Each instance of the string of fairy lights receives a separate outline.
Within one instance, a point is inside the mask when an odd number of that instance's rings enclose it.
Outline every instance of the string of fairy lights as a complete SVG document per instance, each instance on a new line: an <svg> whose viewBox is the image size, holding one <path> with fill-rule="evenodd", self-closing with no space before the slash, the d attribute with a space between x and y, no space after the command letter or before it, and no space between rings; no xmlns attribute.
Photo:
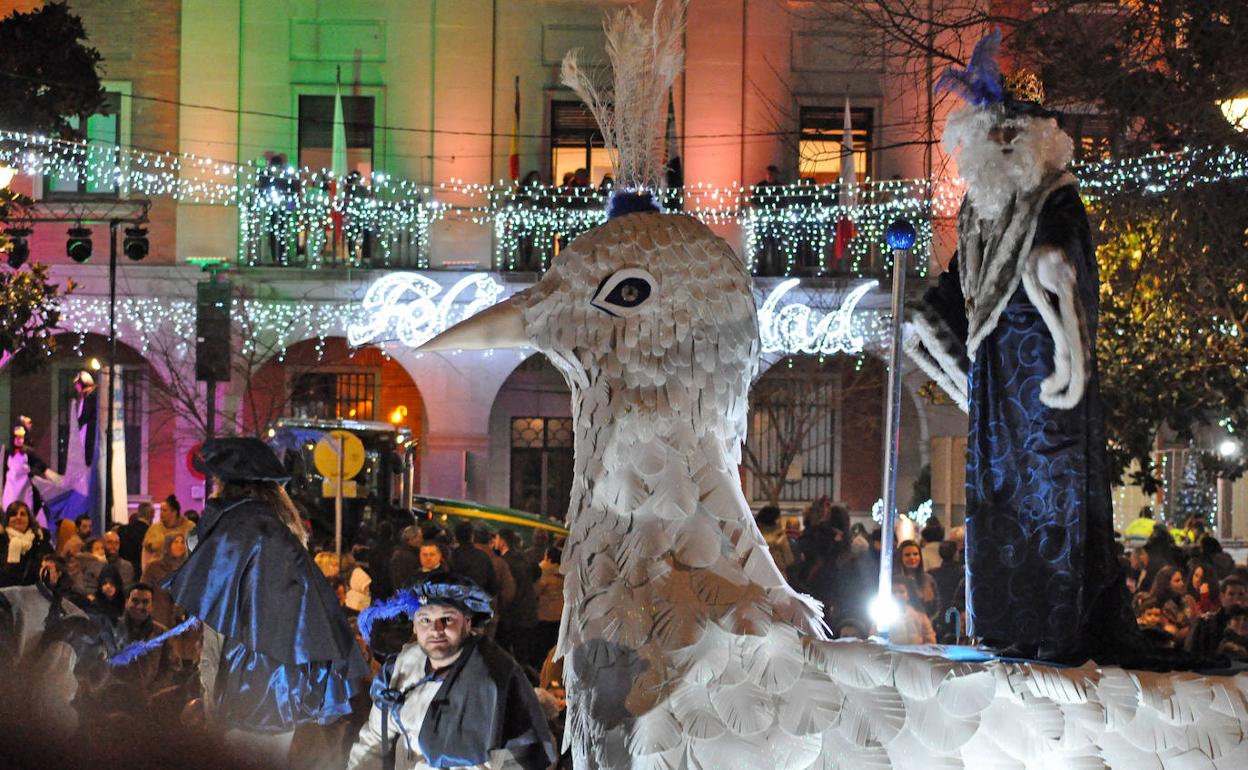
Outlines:
<svg viewBox="0 0 1248 770"><path fill-rule="evenodd" d="M231 313L239 327L249 333L239 335L240 352L244 356L258 354L283 360L290 345L308 339L314 340L318 359L323 354L326 342L332 336L344 336L352 308L341 303L319 303L234 298ZM163 298L125 297L117 299L116 314L119 335L146 358L155 352L172 362L192 356L196 325L195 301ZM62 328L69 329L75 338L72 348L81 354L88 334L108 335L109 330L109 306L107 298L70 295L59 300Z"/></svg>
<svg viewBox="0 0 1248 770"><path fill-rule="evenodd" d="M87 189L112 188L124 195L170 198L187 203L238 207L241 238L240 259L243 264L292 264L312 268L331 266L428 268L431 229L448 216L494 228L494 268L502 270L544 270L555 253L580 233L603 222L608 191L587 187L467 183L456 179L430 186L377 171L366 178L353 174L340 179L328 171L254 163L232 164L187 153L161 153L106 144L73 142L16 132L0 132L0 162L32 176L77 183ZM900 216L911 222L918 232L914 252L924 266L931 241L931 220L955 216L964 188L957 179L866 180L856 185L711 186L695 184L663 192L664 208L683 211L711 225L732 223L742 227L747 260L767 260L764 272L786 275L862 274L887 270L891 253L883 239L888 223ZM1228 148L1209 147L1078 164L1073 169L1090 199L1126 192L1155 193L1248 176L1248 158Z"/></svg>

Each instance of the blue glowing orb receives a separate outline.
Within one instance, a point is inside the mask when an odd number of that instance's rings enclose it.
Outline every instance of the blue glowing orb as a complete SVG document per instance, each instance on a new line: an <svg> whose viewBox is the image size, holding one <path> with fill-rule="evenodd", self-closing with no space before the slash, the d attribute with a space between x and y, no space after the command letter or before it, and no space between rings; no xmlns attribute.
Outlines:
<svg viewBox="0 0 1248 770"><path fill-rule="evenodd" d="M886 233L886 241L891 248L896 250L909 249L914 246L916 238L916 232L914 228L907 220L900 218L893 221L888 227Z"/></svg>

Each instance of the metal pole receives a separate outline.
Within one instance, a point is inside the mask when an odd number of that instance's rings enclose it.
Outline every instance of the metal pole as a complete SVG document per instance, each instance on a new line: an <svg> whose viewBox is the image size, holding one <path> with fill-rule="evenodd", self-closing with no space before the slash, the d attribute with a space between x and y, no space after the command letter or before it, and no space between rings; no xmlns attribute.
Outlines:
<svg viewBox="0 0 1248 770"><path fill-rule="evenodd" d="M890 225L887 232L887 240L893 251L892 317L890 324L890 352L885 412L886 431L884 444L882 533L879 584L879 598L891 597L895 531L897 475L899 451L900 405L902 384L901 369L901 335L904 311L905 281L909 252L914 243L915 232L908 222L898 219Z"/></svg>
<svg viewBox="0 0 1248 770"><path fill-rule="evenodd" d="M345 436L341 434L336 436L338 444L337 463L337 476L335 493L335 551L337 562L341 566L343 511L343 487L345 483Z"/></svg>
<svg viewBox="0 0 1248 770"><path fill-rule="evenodd" d="M209 378L206 382L207 405L206 412L206 439L210 439L214 437L215 431L216 390L217 381Z"/></svg>
<svg viewBox="0 0 1248 770"><path fill-rule="evenodd" d="M106 441L105 464L105 497L102 509L101 531L107 528L108 523L113 517L113 503L114 485L113 481L115 398L115 364L117 355L116 326L117 241L117 233L118 219L109 221L110 250L109 259L109 342L107 403L107 426L105 431L97 431L97 441L102 439Z"/></svg>

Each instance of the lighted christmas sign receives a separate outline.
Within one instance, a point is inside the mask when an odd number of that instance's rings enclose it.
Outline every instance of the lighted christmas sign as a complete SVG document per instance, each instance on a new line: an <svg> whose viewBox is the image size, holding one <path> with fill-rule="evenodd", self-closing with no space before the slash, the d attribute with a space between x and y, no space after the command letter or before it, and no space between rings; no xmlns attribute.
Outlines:
<svg viewBox="0 0 1248 770"><path fill-rule="evenodd" d="M852 289L835 310L823 314L807 305L795 302L781 305L781 301L800 281L794 278L779 283L762 303L758 315L762 352L770 353L831 355L837 353L857 354L863 351L865 340L864 335L853 324L854 311L863 297L876 287L876 281L868 281Z"/></svg>
<svg viewBox="0 0 1248 770"><path fill-rule="evenodd" d="M504 285L487 273L473 273L462 278L444 292L441 284L422 273L401 272L388 274L373 282L366 291L355 321L347 326L347 341L354 348L385 337L393 329L393 338L410 347L416 347L452 325L496 303L504 291ZM465 303L458 303L459 298L470 291L476 294Z"/></svg>

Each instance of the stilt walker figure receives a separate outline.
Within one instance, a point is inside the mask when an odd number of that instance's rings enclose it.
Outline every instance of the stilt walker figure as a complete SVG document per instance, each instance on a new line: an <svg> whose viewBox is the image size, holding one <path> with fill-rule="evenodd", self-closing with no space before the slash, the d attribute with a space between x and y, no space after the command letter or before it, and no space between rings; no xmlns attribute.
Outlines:
<svg viewBox="0 0 1248 770"><path fill-rule="evenodd" d="M1038 78L1024 71L1003 79L995 61L1001 34L996 30L977 45L968 69L946 71L936 86L962 95L969 103L949 117L943 140L968 188L958 216L958 252L949 268L908 314L907 353L969 413L966 527L968 606L974 634L999 652L1056 661L1080 661L1091 656L1104 663L1136 635L1121 569L1112 551L1112 517L1095 354L1099 281L1088 221L1075 178L1065 169L1072 156L1072 140L1057 126L1056 113L1043 106L1043 90Z"/></svg>

